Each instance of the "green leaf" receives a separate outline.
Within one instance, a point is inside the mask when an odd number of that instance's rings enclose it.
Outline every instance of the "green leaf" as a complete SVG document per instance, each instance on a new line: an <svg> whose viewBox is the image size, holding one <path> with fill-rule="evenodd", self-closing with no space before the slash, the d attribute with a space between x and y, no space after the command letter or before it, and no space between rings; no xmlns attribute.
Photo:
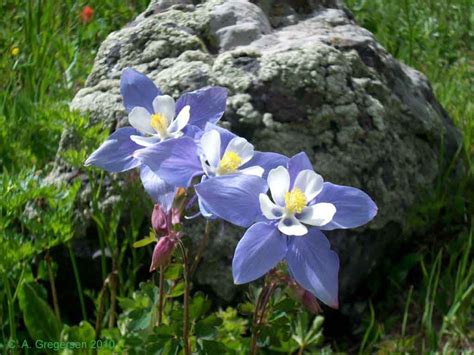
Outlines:
<svg viewBox="0 0 474 355"><path fill-rule="evenodd" d="M165 279L170 280L175 280L179 278L182 273L183 268L182 264L180 264L174 263L176 264L171 264L166 268L165 273Z"/></svg>
<svg viewBox="0 0 474 355"><path fill-rule="evenodd" d="M146 246L154 242L156 242L156 238L155 237L151 232L150 235L140 240L133 243L133 248L138 248Z"/></svg>
<svg viewBox="0 0 474 355"><path fill-rule="evenodd" d="M196 323L195 326L194 331L197 337L202 338L211 339L215 338L218 334L218 329L217 327L221 325L223 321L214 314L213 314Z"/></svg>
<svg viewBox="0 0 474 355"><path fill-rule="evenodd" d="M201 340L200 343L200 347L201 349L200 354L206 354L210 355L219 354L228 354L230 353L228 348L223 344L219 342L215 341L207 340Z"/></svg>
<svg viewBox="0 0 474 355"><path fill-rule="evenodd" d="M254 310L254 305L251 303L250 302L246 302L238 305L238 311L243 314L253 314Z"/></svg>
<svg viewBox="0 0 474 355"><path fill-rule="evenodd" d="M18 295L20 307L26 327L30 335L34 340L57 341L59 340L62 326L60 322L56 317L51 308L46 301L39 297L32 285L28 283L24 283L21 288Z"/></svg>
<svg viewBox="0 0 474 355"><path fill-rule="evenodd" d="M90 323L86 321L82 321L78 326L69 327L65 326L61 335L61 340L71 342L87 342L95 340L95 331L93 327Z"/></svg>
<svg viewBox="0 0 474 355"><path fill-rule="evenodd" d="M173 297L178 297L184 294L185 287L184 286L184 282L181 281L176 285L168 295L168 297L175 298Z"/></svg>
<svg viewBox="0 0 474 355"><path fill-rule="evenodd" d="M128 325L128 329L132 331L137 331L146 329L149 327L151 320L151 314L149 310L147 309L138 309L131 312L130 311L129 317L131 320L129 324Z"/></svg>
<svg viewBox="0 0 474 355"><path fill-rule="evenodd" d="M192 298L190 306L190 315L191 319L197 319L199 318L208 311L211 306L211 301L207 300L201 293L196 293Z"/></svg>

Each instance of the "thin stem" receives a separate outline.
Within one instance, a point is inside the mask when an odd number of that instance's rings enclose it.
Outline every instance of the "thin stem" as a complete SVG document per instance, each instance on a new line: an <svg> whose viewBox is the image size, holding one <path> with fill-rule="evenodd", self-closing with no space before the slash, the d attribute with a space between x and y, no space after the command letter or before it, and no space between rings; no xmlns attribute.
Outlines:
<svg viewBox="0 0 474 355"><path fill-rule="evenodd" d="M104 295L107 289L108 279L107 277L104 281L102 288L99 294L99 301L98 299L99 306L96 319L95 330L96 339L99 339L101 330L101 325L104 313L105 304L105 299Z"/></svg>
<svg viewBox="0 0 474 355"><path fill-rule="evenodd" d="M77 265L76 260L74 253L72 249L71 243L68 243L68 249L71 262L78 292L81 310L83 320L87 320L87 315L85 305L82 288L81 282Z"/></svg>
<svg viewBox="0 0 474 355"><path fill-rule="evenodd" d="M184 351L185 355L190 355L191 353L190 345L189 340L189 276L187 254L186 250L181 240L178 240L178 245L182 255L184 269L183 273L184 281L184 298L183 305L184 309L183 316L183 331Z"/></svg>
<svg viewBox="0 0 474 355"><path fill-rule="evenodd" d="M53 300L53 305L55 314L59 321L61 320L60 311L58 301L57 292L56 288L54 275L52 269L51 261L52 259L48 251L45 257L45 258L47 265L48 275L50 283L52 296Z"/></svg>
<svg viewBox="0 0 474 355"><path fill-rule="evenodd" d="M277 284L273 283L272 283L268 289L264 299L261 306L261 312L259 322L259 324L262 324L266 313L267 308L266 307L270 299L273 292L277 286Z"/></svg>
<svg viewBox="0 0 474 355"><path fill-rule="evenodd" d="M209 220L206 220L205 230L203 238L201 242L197 253L195 257L189 273L189 274L191 278L194 274L196 270L209 241L210 231L211 224Z"/></svg>
<svg viewBox="0 0 474 355"><path fill-rule="evenodd" d="M413 292L413 285L411 285L409 291L403 317L401 333L403 338L405 336L406 328L408 317L409 306L410 306L412 294Z"/></svg>
<svg viewBox="0 0 474 355"><path fill-rule="evenodd" d="M161 265L160 267L159 284L159 292L158 313L158 317L156 325L158 327L161 325L162 321L163 310L164 304L164 286L165 280L164 275L165 267Z"/></svg>
<svg viewBox="0 0 474 355"><path fill-rule="evenodd" d="M113 328L115 324L116 314L117 297L118 277L118 273L115 269L108 277L109 281L109 285L108 283L110 294L110 302L109 320L108 324L109 328Z"/></svg>
<svg viewBox="0 0 474 355"><path fill-rule="evenodd" d="M100 175L98 186L95 193L92 198L92 218L96 223L97 229L99 236L99 243L101 254L101 265L102 279L105 280L107 276L107 264L105 252L105 222L102 214L99 207L98 202L102 187L103 178L104 176L102 171ZM97 181L93 177L91 172L89 171L88 175L89 177L89 181L92 182ZM93 186L94 189L97 186Z"/></svg>
<svg viewBox="0 0 474 355"><path fill-rule="evenodd" d="M269 285L265 285L259 295L257 301L254 312L252 329L251 348L250 355L256 355L258 350L257 347L257 341L259 333L259 329L258 329L263 322L265 316L266 308L269 301L274 290L276 289L277 285L276 283L272 283Z"/></svg>
<svg viewBox="0 0 474 355"><path fill-rule="evenodd" d="M304 345L301 345L298 352L298 355L303 355L304 351L304 347L305 349Z"/></svg>
<svg viewBox="0 0 474 355"><path fill-rule="evenodd" d="M105 241L104 232L102 231L100 225L99 228L99 245L101 253L101 266L102 278L104 281L107 275L107 264L105 250Z"/></svg>
<svg viewBox="0 0 474 355"><path fill-rule="evenodd" d="M24 277L25 269L24 264L22 267L22 272L21 272L19 280L15 289L15 291L13 295L12 299L13 303L16 299L18 295L19 290L22 285Z"/></svg>
<svg viewBox="0 0 474 355"><path fill-rule="evenodd" d="M8 278L6 273L7 272L3 273L4 282L7 296L8 312L9 321L10 335L10 339L16 339L16 333L14 313L14 307L12 295L10 286Z"/></svg>
<svg viewBox="0 0 474 355"><path fill-rule="evenodd" d="M258 333L257 326L258 328L259 310L264 297L264 295L266 292L266 286L264 286L260 292L255 306L253 317L252 330L251 347L250 354L252 355L256 355L257 353L257 343Z"/></svg>

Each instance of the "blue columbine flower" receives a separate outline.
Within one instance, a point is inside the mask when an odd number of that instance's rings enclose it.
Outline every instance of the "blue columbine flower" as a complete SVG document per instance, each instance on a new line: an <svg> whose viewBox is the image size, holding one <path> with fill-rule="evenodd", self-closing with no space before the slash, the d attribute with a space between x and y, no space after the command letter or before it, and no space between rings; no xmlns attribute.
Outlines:
<svg viewBox="0 0 474 355"><path fill-rule="evenodd" d="M223 188L219 180L203 182L195 188L211 213L234 224L247 227L255 222L246 232L236 248L232 265L234 281L238 284L250 282L264 275L281 261L286 260L290 274L298 283L328 305L334 308L338 308L338 280L339 260L337 254L331 250L329 242L321 230L330 230L338 228L355 228L368 222L377 214L377 207L370 197L359 189L323 182L322 177L314 172L311 164L305 153L301 153L288 160L287 166L280 166L269 172L267 181L273 201L259 185L237 186L226 186L225 195L216 192ZM210 185L203 191L204 184Z"/></svg>
<svg viewBox="0 0 474 355"><path fill-rule="evenodd" d="M136 151L134 156L148 166L156 174L169 184L178 187L189 187L194 177L201 177L201 182L195 186L198 197L206 193L208 189L215 189L210 181L218 180L218 189L214 191L215 200L210 202L215 204L220 197L229 198L226 186L240 187L245 190L252 188L264 193L267 189L267 185L264 179L271 169L287 162L288 158L280 154L255 151L253 146L247 140L211 123L207 123L203 136L196 140L189 137L182 137ZM199 199L201 212L206 217L211 217L206 203Z"/></svg>
<svg viewBox="0 0 474 355"><path fill-rule="evenodd" d="M200 135L208 122L215 123L221 118L225 110L227 90L221 87L209 87L184 94L176 102L169 96L163 94L147 76L128 67L122 73L120 87L124 105L129 115L129 122L133 127L118 128L86 161L85 166L91 165L99 167L109 172L121 172L136 168L140 168L140 176L145 189L156 203L169 207L174 197L175 187L166 183L139 160L134 157L133 153L137 150L184 136L193 138Z"/></svg>

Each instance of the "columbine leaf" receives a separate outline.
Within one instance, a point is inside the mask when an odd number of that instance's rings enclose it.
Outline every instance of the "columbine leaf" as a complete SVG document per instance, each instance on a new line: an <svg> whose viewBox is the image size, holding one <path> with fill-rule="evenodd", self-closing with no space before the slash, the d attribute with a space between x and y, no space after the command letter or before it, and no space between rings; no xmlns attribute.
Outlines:
<svg viewBox="0 0 474 355"><path fill-rule="evenodd" d="M30 335L34 340L55 341L59 341L62 325L55 315L48 303L39 296L32 285L28 283L24 283L20 289L19 294L18 293L20 307L22 311L25 324Z"/></svg>
<svg viewBox="0 0 474 355"><path fill-rule="evenodd" d="M138 248L143 247L150 244L157 241L156 240L156 239L152 232L150 235L140 240L133 243L133 248Z"/></svg>

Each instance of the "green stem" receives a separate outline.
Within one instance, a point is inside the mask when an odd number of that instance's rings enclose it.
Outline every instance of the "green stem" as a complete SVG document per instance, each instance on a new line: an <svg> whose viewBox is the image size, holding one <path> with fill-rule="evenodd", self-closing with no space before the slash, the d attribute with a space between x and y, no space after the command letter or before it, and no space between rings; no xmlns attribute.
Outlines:
<svg viewBox="0 0 474 355"><path fill-rule="evenodd" d="M184 351L185 355L190 355L191 353L189 338L189 294L189 271L188 266L187 253L185 248L181 240L178 240L178 245L182 255L184 268L183 272L184 282L184 298L183 305L184 309L183 314L183 331Z"/></svg>
<svg viewBox="0 0 474 355"><path fill-rule="evenodd" d="M156 326L160 326L162 322L162 318L164 303L164 284L165 280L164 275L165 267L161 265L160 267L159 284L159 294L158 313L158 317L157 321Z"/></svg>
<svg viewBox="0 0 474 355"><path fill-rule="evenodd" d="M54 312L58 320L61 321L60 310L58 302L57 292L56 287L55 280L52 268L51 261L51 256L49 255L49 251L48 251L45 257L46 262L47 266L48 274L51 290L52 295Z"/></svg>
<svg viewBox="0 0 474 355"><path fill-rule="evenodd" d="M114 327L116 318L117 298L118 277L118 273L117 271L113 271L109 276L109 282L110 302L109 319L109 323L108 325L110 329Z"/></svg>
<svg viewBox="0 0 474 355"><path fill-rule="evenodd" d="M102 280L105 280L107 276L107 264L105 252L105 221L104 216L100 210L98 203L102 186L103 174L101 171L98 186L95 193L92 198L92 218L96 223L97 229L99 236L99 244L101 252L101 264ZM95 180L93 177L91 172L89 170L89 180L92 184ZM92 186L93 190L96 186Z"/></svg>
<svg viewBox="0 0 474 355"><path fill-rule="evenodd" d="M203 238L200 245L197 253L195 257L192 265L190 269L189 275L191 278L194 274L196 270L209 241L210 231L211 224L209 220L206 220L205 230Z"/></svg>
<svg viewBox="0 0 474 355"><path fill-rule="evenodd" d="M74 253L72 249L71 243L68 243L67 245L71 262L78 292L81 310L83 320L87 320L87 315L86 311L81 282L77 265L76 260Z"/></svg>
<svg viewBox="0 0 474 355"><path fill-rule="evenodd" d="M305 349L304 345L301 345L300 349L299 347L298 355L303 355L304 353L304 347Z"/></svg>
<svg viewBox="0 0 474 355"><path fill-rule="evenodd" d="M8 278L6 274L7 273L3 273L3 277L7 296L8 312L9 321L10 335L10 339L16 339L16 333L14 317L14 307L12 295L10 286Z"/></svg>
<svg viewBox="0 0 474 355"><path fill-rule="evenodd" d="M104 314L105 302L105 293L107 289L108 282L108 278L106 278L104 282L101 290L99 294L98 305L99 305L97 313L97 317L95 327L95 331L96 339L99 339L101 331L101 325Z"/></svg>
<svg viewBox="0 0 474 355"><path fill-rule="evenodd" d="M101 266L102 278L104 281L107 276L107 267L105 251L105 239L103 231L100 231L99 229L99 244L101 252Z"/></svg>

